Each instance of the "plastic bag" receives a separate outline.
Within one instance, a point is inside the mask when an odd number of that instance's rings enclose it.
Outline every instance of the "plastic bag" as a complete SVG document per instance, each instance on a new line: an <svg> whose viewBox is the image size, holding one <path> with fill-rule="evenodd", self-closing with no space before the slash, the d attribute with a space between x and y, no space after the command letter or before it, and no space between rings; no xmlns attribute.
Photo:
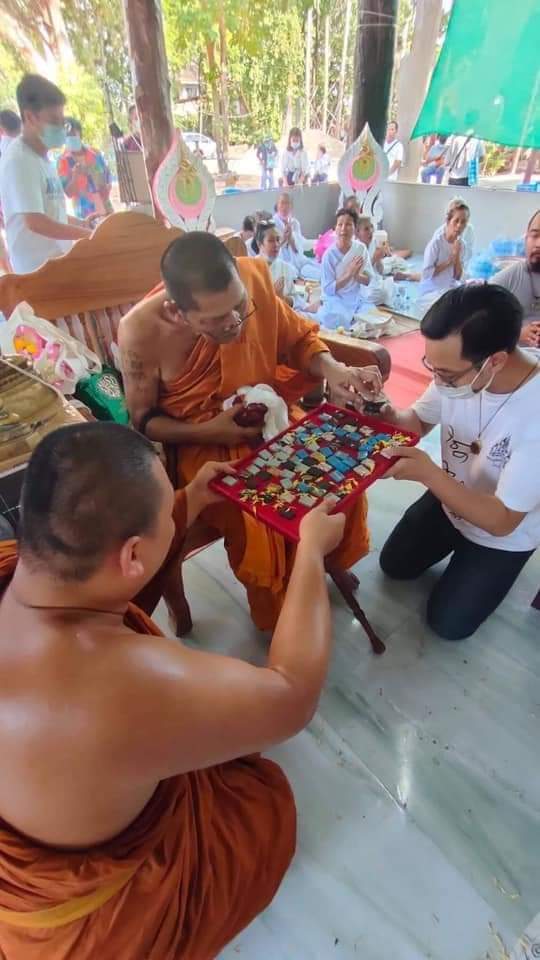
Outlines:
<svg viewBox="0 0 540 960"><path fill-rule="evenodd" d="M43 381L52 385L65 395L72 395L79 380L95 373L100 373L102 368L99 358L84 344L64 332L48 321L37 316L29 304L23 301L15 308L7 322L0 325L0 347L3 355L17 354L32 361L34 371Z"/></svg>

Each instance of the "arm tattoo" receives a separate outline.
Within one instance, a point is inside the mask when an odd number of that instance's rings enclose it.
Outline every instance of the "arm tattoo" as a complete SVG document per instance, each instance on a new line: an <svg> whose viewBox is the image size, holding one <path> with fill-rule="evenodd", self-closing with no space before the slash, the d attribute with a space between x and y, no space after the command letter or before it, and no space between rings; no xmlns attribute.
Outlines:
<svg viewBox="0 0 540 960"><path fill-rule="evenodd" d="M147 379L144 362L140 354L133 350L128 350L126 354L127 359L125 364L124 375L134 383L141 384Z"/></svg>

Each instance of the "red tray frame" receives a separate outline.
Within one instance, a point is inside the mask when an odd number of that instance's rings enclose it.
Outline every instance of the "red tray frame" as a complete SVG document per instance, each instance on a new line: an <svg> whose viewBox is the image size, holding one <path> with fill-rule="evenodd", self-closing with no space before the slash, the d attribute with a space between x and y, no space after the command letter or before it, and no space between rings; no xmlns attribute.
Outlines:
<svg viewBox="0 0 540 960"><path fill-rule="evenodd" d="M421 440L418 435L388 423L376 417L366 415L325 402L302 418L291 423L286 430L259 446L250 454L235 465L239 471L251 464L259 455L261 450L267 449L293 430L307 422L312 422L325 412L333 414L337 412L345 413L349 419L355 420L361 426L368 426L378 432L407 435L410 441L402 446L414 446ZM213 490L233 502L242 510L294 542L299 541L299 527L302 519L313 507L305 507L300 504L295 504L296 515L294 520L287 520L268 504L253 504L240 500L239 493L244 487L236 489L222 483L220 477L209 484ZM381 478L398 458L387 459L379 453L371 457L375 462L375 468L370 475L360 480L355 490L337 503L332 513L342 512L376 480ZM346 480L351 474L357 482L359 477L350 470L345 476Z"/></svg>

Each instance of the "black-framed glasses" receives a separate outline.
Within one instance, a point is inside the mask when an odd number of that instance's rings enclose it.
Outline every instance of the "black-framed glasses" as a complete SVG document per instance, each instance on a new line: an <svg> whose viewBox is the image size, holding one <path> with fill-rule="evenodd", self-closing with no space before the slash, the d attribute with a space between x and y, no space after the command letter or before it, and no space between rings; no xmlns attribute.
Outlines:
<svg viewBox="0 0 540 960"><path fill-rule="evenodd" d="M458 381L462 379L462 377L471 372L480 370L485 362L478 364L474 364L459 372L454 375L446 376L438 372L438 370L430 364L425 355L422 358L422 364L432 375L437 377L440 381L449 386L454 387L458 385Z"/></svg>

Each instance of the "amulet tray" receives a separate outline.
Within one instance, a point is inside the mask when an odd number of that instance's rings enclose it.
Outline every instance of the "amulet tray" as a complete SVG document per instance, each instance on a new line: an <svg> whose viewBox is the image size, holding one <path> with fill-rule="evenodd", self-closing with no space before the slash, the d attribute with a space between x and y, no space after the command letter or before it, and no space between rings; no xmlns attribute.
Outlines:
<svg viewBox="0 0 540 960"><path fill-rule="evenodd" d="M381 457L382 450L389 445L415 445L420 437L379 420L325 403L235 465L235 475L225 475L211 482L213 489L235 503L243 510L291 540L298 541L300 523L304 515L328 497L336 497L338 501L333 512L339 512L348 506L376 480L383 476L395 459Z"/></svg>

